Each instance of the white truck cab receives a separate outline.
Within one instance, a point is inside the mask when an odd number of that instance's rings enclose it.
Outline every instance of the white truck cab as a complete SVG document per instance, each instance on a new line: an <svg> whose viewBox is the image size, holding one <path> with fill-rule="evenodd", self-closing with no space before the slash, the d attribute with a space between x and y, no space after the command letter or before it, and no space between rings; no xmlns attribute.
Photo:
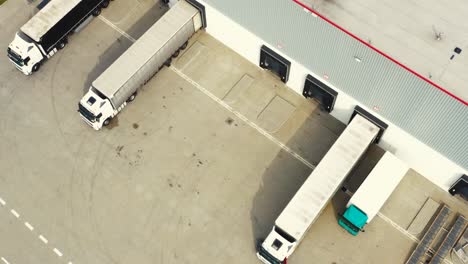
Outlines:
<svg viewBox="0 0 468 264"><path fill-rule="evenodd" d="M43 62L57 53L57 51L64 48L68 42L68 37L72 32L76 32L89 22L92 16L96 16L100 14L102 8L106 8L109 4L109 0L54 0L52 1L44 1L36 7L40 10L28 21L24 24L16 34L7 51L9 58L18 69L26 75L30 75L38 70Z"/></svg>
<svg viewBox="0 0 468 264"><path fill-rule="evenodd" d="M112 105L110 100L101 93L92 87L87 92L80 101L78 111L85 122L89 124L93 129L98 130L105 126L109 124L111 119L118 113ZM119 110L123 108L127 104L124 102Z"/></svg>
<svg viewBox="0 0 468 264"><path fill-rule="evenodd" d="M9 45L7 50L10 61L22 72L27 75L31 75L33 72L38 70L41 62L44 58L43 53L35 42L20 30L15 35L14 39Z"/></svg>
<svg viewBox="0 0 468 264"><path fill-rule="evenodd" d="M281 229L275 225L270 233L267 237L259 247L258 249L257 256L263 263L268 264L278 264L285 263L285 261L291 254L295 249L297 245L297 240L286 233Z"/></svg>

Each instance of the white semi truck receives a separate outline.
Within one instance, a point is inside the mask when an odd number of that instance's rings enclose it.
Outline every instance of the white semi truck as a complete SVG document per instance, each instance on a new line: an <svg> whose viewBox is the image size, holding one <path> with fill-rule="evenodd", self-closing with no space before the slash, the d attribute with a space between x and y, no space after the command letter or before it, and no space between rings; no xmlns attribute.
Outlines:
<svg viewBox="0 0 468 264"><path fill-rule="evenodd" d="M278 264L285 263L287 258L292 254L299 244L312 224L318 217L329 201L339 188L346 177L356 165L370 145L374 142L379 132L379 127L362 116L357 114L332 146L278 217L270 233L264 241L258 247L257 256L263 263L270 264Z"/></svg>
<svg viewBox="0 0 468 264"><path fill-rule="evenodd" d="M68 36L78 29L90 19L92 15L96 16L100 14L102 8L106 8L109 4L111 0L53 0L41 7L40 11L36 14L25 24L21 28L16 34L14 39L8 47L7 54L11 62L22 72L27 75L31 75L34 72L38 71L42 63L47 59L51 57L59 50L64 48L68 42Z"/></svg>
<svg viewBox="0 0 468 264"><path fill-rule="evenodd" d="M169 66L172 58L178 55L179 51L187 46L189 38L197 31L206 26L206 21L204 7L194 0L180 0L168 11L124 53L93 82L89 90L80 101L78 110L84 121L96 130L108 125L113 117L115 116L126 106L127 102L133 101L139 88L155 75L164 65Z"/></svg>
<svg viewBox="0 0 468 264"><path fill-rule="evenodd" d="M339 225L353 235L357 235L363 228L367 224L374 218L408 171L408 166L392 154L390 152L386 152L369 174L361 185L348 202L347 207L345 211L338 221Z"/></svg>

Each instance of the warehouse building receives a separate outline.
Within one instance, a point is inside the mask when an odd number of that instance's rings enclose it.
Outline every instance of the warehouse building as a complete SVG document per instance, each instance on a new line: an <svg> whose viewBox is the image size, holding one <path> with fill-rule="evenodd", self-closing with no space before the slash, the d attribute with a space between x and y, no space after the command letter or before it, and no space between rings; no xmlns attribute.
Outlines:
<svg viewBox="0 0 468 264"><path fill-rule="evenodd" d="M467 172L468 164L468 109L467 105L468 93L468 46L467 25L458 24L468 12L468 4L461 2L457 5L444 5L434 0L418 6L417 2L389 1L384 5L377 1L367 1L363 0L339 3L335 1L252 0L203 0L208 18L207 32L215 37L250 61L277 74L286 85L298 93L319 101L323 109L344 123L348 122L354 111L367 111L389 125L378 144L392 152L415 170L442 188L447 190L451 184Z"/></svg>

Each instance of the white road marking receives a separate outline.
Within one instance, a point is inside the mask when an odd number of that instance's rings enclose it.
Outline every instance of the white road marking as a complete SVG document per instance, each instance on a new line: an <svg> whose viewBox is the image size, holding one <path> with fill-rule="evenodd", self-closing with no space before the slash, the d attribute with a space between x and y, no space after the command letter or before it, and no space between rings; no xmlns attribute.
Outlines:
<svg viewBox="0 0 468 264"><path fill-rule="evenodd" d="M420 243L420 240L416 237L411 234L405 229L400 226L384 215L380 212L379 211L377 215L383 220L392 226L399 231L412 240L416 243ZM431 248L429 248L428 250L433 256L435 253L435 251ZM452 262L446 259L444 259L444 262L447 264L453 264Z"/></svg>
<svg viewBox="0 0 468 264"><path fill-rule="evenodd" d="M17 212L13 209L12 208L10 212L17 218L21 217L20 216L18 212Z"/></svg>
<svg viewBox="0 0 468 264"><path fill-rule="evenodd" d="M112 28L118 32L123 36L125 37L134 43L135 41L136 43L136 39L135 39L115 25L110 21L103 16L101 14L98 18Z"/></svg>
<svg viewBox="0 0 468 264"><path fill-rule="evenodd" d="M30 223L26 222L24 223L27 228L31 231L35 230L34 229L34 228Z"/></svg>
<svg viewBox="0 0 468 264"><path fill-rule="evenodd" d="M64 256L63 255L61 251L56 248L54 248L53 251L60 257Z"/></svg>
<svg viewBox="0 0 468 264"><path fill-rule="evenodd" d="M5 207L6 203L1 197L0 199L0 203L3 207L4 205Z"/></svg>
<svg viewBox="0 0 468 264"><path fill-rule="evenodd" d="M49 243L48 242L48 241L43 235L39 235L39 239L45 244Z"/></svg>
<svg viewBox="0 0 468 264"><path fill-rule="evenodd" d="M316 166L312 164L291 149L287 146L271 135L266 131L250 120L239 112L235 110L229 105L225 102L220 99L199 84L183 73L178 69L171 65L170 69L172 70L185 80L194 86L199 90L216 102L227 110L246 123L261 134L278 146L287 152L307 166L313 170Z"/></svg>
<svg viewBox="0 0 468 264"><path fill-rule="evenodd" d="M3 257L1 257L1 260L6 264L11 264Z"/></svg>

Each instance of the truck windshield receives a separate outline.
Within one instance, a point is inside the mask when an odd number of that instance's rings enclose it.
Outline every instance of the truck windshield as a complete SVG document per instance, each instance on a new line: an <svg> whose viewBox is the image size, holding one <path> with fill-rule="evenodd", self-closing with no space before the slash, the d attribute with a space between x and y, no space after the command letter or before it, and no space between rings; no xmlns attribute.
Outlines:
<svg viewBox="0 0 468 264"><path fill-rule="evenodd" d="M259 246L259 252L258 252L260 256L261 256L265 259L272 264L282 264L282 261L279 260L273 256L266 250L261 246Z"/></svg>
<svg viewBox="0 0 468 264"><path fill-rule="evenodd" d="M21 39L28 43L34 43L34 42L31 38L21 31L18 31L17 34Z"/></svg>
<svg viewBox="0 0 468 264"><path fill-rule="evenodd" d="M289 242L292 243L293 243L297 240L296 239L283 230L277 226L274 227L275 232L276 232Z"/></svg>
<svg viewBox="0 0 468 264"><path fill-rule="evenodd" d="M79 105L78 103L79 108L78 110L80 114L81 114L91 122L95 122L96 118L92 113L79 103Z"/></svg>
<svg viewBox="0 0 468 264"><path fill-rule="evenodd" d="M347 226L352 230L356 232L357 234L360 231L360 230L361 229L356 226L351 222L343 216L341 216L340 221Z"/></svg>
<svg viewBox="0 0 468 264"><path fill-rule="evenodd" d="M13 62L20 66L23 66L24 64L24 62L20 55L15 52L9 48L7 50L8 56Z"/></svg>
<svg viewBox="0 0 468 264"><path fill-rule="evenodd" d="M107 99L106 96L93 86L91 86L91 90L102 99L104 100Z"/></svg>

